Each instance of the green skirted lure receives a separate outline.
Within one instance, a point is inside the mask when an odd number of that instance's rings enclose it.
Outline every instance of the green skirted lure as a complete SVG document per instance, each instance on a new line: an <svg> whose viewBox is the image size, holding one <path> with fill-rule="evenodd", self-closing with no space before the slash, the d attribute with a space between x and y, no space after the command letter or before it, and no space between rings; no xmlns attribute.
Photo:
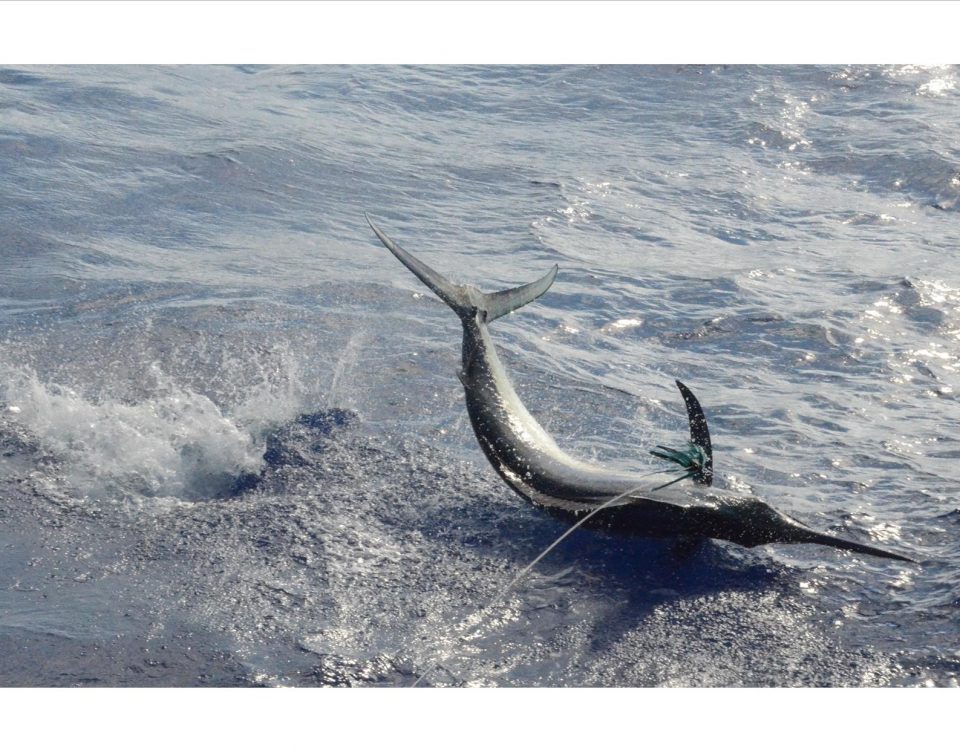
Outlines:
<svg viewBox="0 0 960 750"><path fill-rule="evenodd" d="M694 479L702 474L704 469L708 462L708 456L701 446L688 442L683 450L679 450L660 445L654 450L650 450L651 455L675 464L679 467L671 471L681 471L682 475L676 479L663 485L659 489L670 485L688 478Z"/></svg>
<svg viewBox="0 0 960 750"><path fill-rule="evenodd" d="M688 442L682 451L659 445L649 452L656 457L674 463L691 475L702 472L707 463L708 457L704 450L701 446Z"/></svg>

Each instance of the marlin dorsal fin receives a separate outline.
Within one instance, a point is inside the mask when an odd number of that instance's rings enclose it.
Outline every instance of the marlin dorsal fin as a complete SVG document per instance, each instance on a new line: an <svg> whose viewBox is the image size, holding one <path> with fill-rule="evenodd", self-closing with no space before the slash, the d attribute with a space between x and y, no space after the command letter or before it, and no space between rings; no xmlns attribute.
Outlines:
<svg viewBox="0 0 960 750"><path fill-rule="evenodd" d="M690 432L690 441L701 448L706 456L706 461L700 471L692 477L696 483L708 486L712 485L713 477L713 459L711 442L706 417L698 400L686 385L676 379L676 384L682 395L687 409Z"/></svg>

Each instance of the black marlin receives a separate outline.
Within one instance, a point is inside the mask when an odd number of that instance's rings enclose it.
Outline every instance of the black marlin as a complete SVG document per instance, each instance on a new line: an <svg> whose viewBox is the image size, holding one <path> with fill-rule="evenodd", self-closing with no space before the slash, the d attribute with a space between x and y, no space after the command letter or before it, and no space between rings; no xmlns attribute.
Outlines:
<svg viewBox="0 0 960 750"><path fill-rule="evenodd" d="M692 483L664 482L651 476L611 471L567 455L522 404L507 375L490 336L488 324L543 295L553 283L559 267L555 266L539 280L507 290L487 294L469 285L455 285L392 241L366 216L368 223L385 247L459 316L463 330L461 379L471 423L482 450L498 474L520 496L569 520L576 520L621 496L594 516L590 525L629 535L694 539L711 538L727 540L748 547L771 543L814 543L890 559L914 562L903 555L818 532L789 517L755 497L712 488L712 452L706 420L699 402L689 389L677 380L687 408L691 438L690 450L678 451L662 448L653 454L681 464Z"/></svg>

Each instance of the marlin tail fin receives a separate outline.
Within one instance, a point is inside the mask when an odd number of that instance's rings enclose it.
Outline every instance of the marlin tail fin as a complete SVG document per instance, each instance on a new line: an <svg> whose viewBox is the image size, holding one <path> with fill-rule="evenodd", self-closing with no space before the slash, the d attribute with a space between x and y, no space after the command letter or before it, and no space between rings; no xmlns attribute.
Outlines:
<svg viewBox="0 0 960 750"><path fill-rule="evenodd" d="M486 312L486 321L490 322L531 302L546 292L552 284L559 268L555 266L539 280L510 289L492 293L484 293L470 286L453 284L437 272L403 249L380 230L373 222L368 215L364 214L371 228L386 248L392 252L404 265L462 318L476 314L477 309Z"/></svg>

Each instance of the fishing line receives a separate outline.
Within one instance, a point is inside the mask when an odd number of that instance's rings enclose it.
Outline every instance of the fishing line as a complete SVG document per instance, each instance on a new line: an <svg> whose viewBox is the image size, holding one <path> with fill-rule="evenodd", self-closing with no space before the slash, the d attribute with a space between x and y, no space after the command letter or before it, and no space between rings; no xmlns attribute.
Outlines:
<svg viewBox="0 0 960 750"><path fill-rule="evenodd" d="M575 523L555 540L514 577L508 584L501 589L489 603L472 615L476 617L481 616L498 604L523 577L528 573L548 554L566 538L595 515L620 500L637 492L644 490L646 486L642 485L630 489L610 499L591 511ZM439 666L439 662L435 662L413 682L412 687L415 687ZM660 490L692 475L690 472L686 472L681 476L647 492ZM479 621L459 637L461 640L480 625ZM668 469L651 472L640 476L650 476L671 471ZM460 621L465 622L468 618Z"/></svg>

